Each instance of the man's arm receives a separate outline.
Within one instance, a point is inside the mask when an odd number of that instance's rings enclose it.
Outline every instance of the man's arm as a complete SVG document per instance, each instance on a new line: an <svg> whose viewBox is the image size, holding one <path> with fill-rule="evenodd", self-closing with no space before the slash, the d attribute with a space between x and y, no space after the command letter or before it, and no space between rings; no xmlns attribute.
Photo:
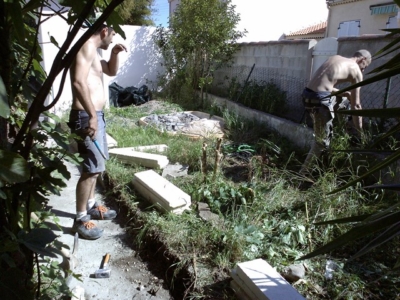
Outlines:
<svg viewBox="0 0 400 300"><path fill-rule="evenodd" d="M112 48L109 61L107 62L103 59L101 62L103 73L109 76L115 76L117 73L118 68L119 64L118 54L123 51L127 51L126 47L121 44L117 44Z"/></svg>
<svg viewBox="0 0 400 300"><path fill-rule="evenodd" d="M95 108L92 102L89 88L87 82L90 70L96 55L97 55L96 49L89 43L85 43L79 51L72 66L70 70L71 74L71 81L73 92L74 101L78 101L82 106L89 116L89 126L87 130L90 137L95 136L97 129L97 116Z"/></svg>
<svg viewBox="0 0 400 300"><path fill-rule="evenodd" d="M351 91L350 102L351 100L351 109L354 110L360 110L362 109L360 97L360 87L357 88ZM360 116L352 116L353 122L356 129L360 132L362 131L362 117ZM361 71L358 70L357 74L353 83L354 84L359 82L362 81L363 77Z"/></svg>

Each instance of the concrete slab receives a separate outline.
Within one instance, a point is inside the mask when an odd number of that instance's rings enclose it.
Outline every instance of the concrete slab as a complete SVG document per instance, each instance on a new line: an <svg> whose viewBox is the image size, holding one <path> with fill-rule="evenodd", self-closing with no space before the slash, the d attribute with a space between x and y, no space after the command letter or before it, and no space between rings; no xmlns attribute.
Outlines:
<svg viewBox="0 0 400 300"><path fill-rule="evenodd" d="M300 300L305 300L305 298L294 288L270 265L264 259L257 259L255 260L249 261L237 264L237 268L231 272L231 276L239 287L243 291L252 299L279 300L283 299Z"/></svg>
<svg viewBox="0 0 400 300"><path fill-rule="evenodd" d="M102 300L116 299L120 300L143 299L150 299L167 300L172 299L168 290L163 287L161 280L148 269L146 263L137 258L137 254L128 244L132 238L128 235L123 227L119 225L125 217L120 214L115 220L105 221L94 221L98 226L104 229L103 236L99 239L94 241L79 239L79 243L78 250L76 255L78 264L74 272L81 275L82 282L72 278L69 284L71 289L75 288L78 291L84 289L85 299ZM51 210L59 219L59 223L61 230L55 226L53 230L55 234L59 236L58 240L67 245L72 249L74 242L74 235L70 233L75 215L75 190L80 174L76 166L66 163L67 167L71 174L71 178L67 183L67 187L63 189L60 196L54 195L50 196L48 205ZM99 269L103 256L109 252L111 256L109 266L111 269L111 277L100 279L93 278L94 272ZM102 195L98 192L95 196L101 204L102 201ZM111 207L119 212L118 207ZM154 291L157 291L154 296Z"/></svg>
<svg viewBox="0 0 400 300"><path fill-rule="evenodd" d="M132 181L134 188L147 200L156 205L156 207L163 211L176 213L179 214L185 210L190 209L191 201L191 197L173 184L152 170L145 171L136 173Z"/></svg>
<svg viewBox="0 0 400 300"><path fill-rule="evenodd" d="M137 151L135 147L127 147L125 148L114 148L109 150L110 157L114 157L122 162L132 164L137 164L146 167L156 169L162 169L168 165L169 161L167 157L163 155L157 154L148 153Z"/></svg>

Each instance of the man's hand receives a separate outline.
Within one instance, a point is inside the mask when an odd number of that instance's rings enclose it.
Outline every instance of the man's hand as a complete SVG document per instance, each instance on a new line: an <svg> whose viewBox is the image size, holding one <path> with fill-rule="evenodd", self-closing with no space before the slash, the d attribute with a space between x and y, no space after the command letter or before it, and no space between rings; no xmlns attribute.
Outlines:
<svg viewBox="0 0 400 300"><path fill-rule="evenodd" d="M98 127L97 117L93 117L89 119L89 125L86 129L85 127L85 132L92 140L96 138L96 135Z"/></svg>
<svg viewBox="0 0 400 300"><path fill-rule="evenodd" d="M120 52L124 51L127 52L127 48L122 44L117 44L113 47L112 52L112 53L117 54Z"/></svg>
<svg viewBox="0 0 400 300"><path fill-rule="evenodd" d="M347 92L344 92L340 94L339 95L339 96L348 98L349 100L351 96L351 92L349 91L345 91Z"/></svg>

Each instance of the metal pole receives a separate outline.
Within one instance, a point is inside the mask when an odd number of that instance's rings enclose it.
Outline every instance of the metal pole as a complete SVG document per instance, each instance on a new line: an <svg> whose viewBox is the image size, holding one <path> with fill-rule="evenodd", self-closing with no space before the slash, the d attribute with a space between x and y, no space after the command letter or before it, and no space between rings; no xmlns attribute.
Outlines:
<svg viewBox="0 0 400 300"><path fill-rule="evenodd" d="M255 64L253 64L253 65L246 80L242 89L236 100L236 102L238 102L245 88L252 73L255 66Z"/></svg>
<svg viewBox="0 0 400 300"><path fill-rule="evenodd" d="M383 105L383 109L386 109L388 105L388 103L390 92L391 82L392 78L390 77L387 79L386 86L384 100ZM380 130L383 131L384 129L384 125L385 119L383 118L381 118L380 123Z"/></svg>

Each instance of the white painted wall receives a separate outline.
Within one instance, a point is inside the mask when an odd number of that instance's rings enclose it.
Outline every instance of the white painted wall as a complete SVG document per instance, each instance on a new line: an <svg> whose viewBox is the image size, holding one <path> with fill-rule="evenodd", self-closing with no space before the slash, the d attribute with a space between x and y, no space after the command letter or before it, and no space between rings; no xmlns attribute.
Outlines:
<svg viewBox="0 0 400 300"><path fill-rule="evenodd" d="M115 35L113 43L123 43L128 48L128 52L121 52L119 55L120 62L117 76L113 77L103 76L106 97L108 98L108 84L115 82L123 87L133 86L138 87L146 83L153 91L157 88L157 78L158 72L163 72L162 61L162 57L153 42L151 36L156 27L122 26L126 36L126 41L119 35ZM54 37L60 46L66 39L69 28L68 24L61 17L53 17L42 23L40 27L39 43L42 49L43 60L42 65L48 75L55 57L58 52L58 48L50 42L50 36ZM62 87L62 93L57 105L51 109L51 112L60 116L69 110L72 103L72 95L69 74L68 74L65 82L61 88L60 84L61 80L61 73L56 79L51 93L45 103L50 104ZM113 45L106 51L99 50L100 55L108 61L111 51ZM81 37L86 29L82 29L77 36L75 41Z"/></svg>

